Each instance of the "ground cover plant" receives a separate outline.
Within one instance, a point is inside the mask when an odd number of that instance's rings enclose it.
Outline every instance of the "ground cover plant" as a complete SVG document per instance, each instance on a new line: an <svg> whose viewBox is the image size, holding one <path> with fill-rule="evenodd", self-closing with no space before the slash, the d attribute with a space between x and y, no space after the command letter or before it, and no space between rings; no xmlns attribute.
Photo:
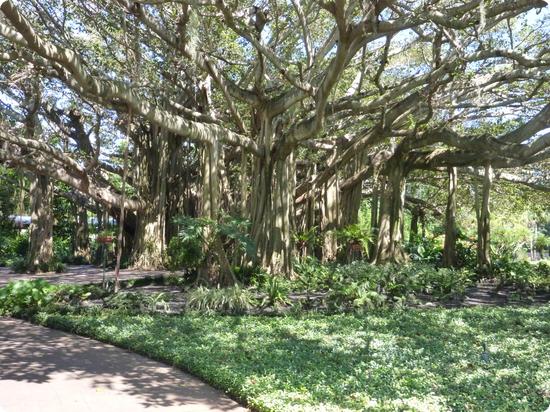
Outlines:
<svg viewBox="0 0 550 412"><path fill-rule="evenodd" d="M10 282L4 287L0 289L0 316L15 316L27 318L32 318L38 311L59 312L63 312L77 310L84 300L103 298L108 295L108 292L96 285L53 285L42 279L34 279L34 280Z"/></svg>
<svg viewBox="0 0 550 412"><path fill-rule="evenodd" d="M131 315L126 312L110 311L74 314L42 314L36 318L43 324L88 336L142 353L188 370L260 411L356 411L543 411L550 401L550 306L524 308L489 308L375 311L366 315L342 314L329 316L313 315L279 317L245 316L201 316Z"/></svg>

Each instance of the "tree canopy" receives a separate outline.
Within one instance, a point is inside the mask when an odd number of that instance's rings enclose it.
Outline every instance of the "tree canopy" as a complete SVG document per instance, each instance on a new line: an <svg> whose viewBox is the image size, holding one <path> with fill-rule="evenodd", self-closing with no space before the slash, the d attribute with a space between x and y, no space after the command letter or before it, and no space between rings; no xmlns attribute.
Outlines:
<svg viewBox="0 0 550 412"><path fill-rule="evenodd" d="M32 173L38 179L30 189L37 197L47 197L51 180L64 183L83 199L84 206L93 209L96 203L118 219L126 215L124 229L133 239L132 260L137 267L162 267L165 247L178 230L175 215L200 216L223 225L229 215L250 221L247 232L255 248L248 258L274 273L292 273L293 258L302 251L296 235L318 228L324 233L320 252L324 260L335 259L339 249L337 231L357 222L362 198L372 199L370 259L379 263L404 261L404 212L438 209L426 195L431 184L444 189L446 206L437 212L447 222L446 251L449 266L455 263L457 197L463 181L473 190L478 216L478 259L481 267L489 267L490 193L496 183L503 182L549 193L548 160L550 156L550 14L546 0L497 1L387 0L276 1L174 0L113 1L49 0L0 0L0 158L8 167ZM212 256L225 282L231 282L231 260L225 235L218 230L210 230ZM50 207L36 200L36 210Z"/></svg>

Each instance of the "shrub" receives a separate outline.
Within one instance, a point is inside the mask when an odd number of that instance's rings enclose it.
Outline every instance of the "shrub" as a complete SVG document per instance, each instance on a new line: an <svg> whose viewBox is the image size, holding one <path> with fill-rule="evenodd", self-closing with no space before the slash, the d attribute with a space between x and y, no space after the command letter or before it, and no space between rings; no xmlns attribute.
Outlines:
<svg viewBox="0 0 550 412"><path fill-rule="evenodd" d="M11 282L6 286L0 289L0 315L18 315L27 316L35 313L51 304L54 297L54 286L43 280L39 279L35 280Z"/></svg>
<svg viewBox="0 0 550 412"><path fill-rule="evenodd" d="M333 284L327 296L327 304L333 308L373 308L382 306L389 303L397 303L402 304L412 298L419 293L427 293L441 300L463 295L467 286L473 282L473 272L465 269L458 270L454 269L439 268L423 263L413 263L406 265L392 265L376 266L365 262L357 261L350 264L337 267L334 272L334 279Z"/></svg>
<svg viewBox="0 0 550 412"><path fill-rule="evenodd" d="M370 230L367 229L358 224L352 224L337 230L337 236L341 245L360 244L366 254L369 245L373 238L373 235Z"/></svg>
<svg viewBox="0 0 550 412"><path fill-rule="evenodd" d="M502 258L495 261L493 265L493 273L495 277L501 285L514 286L525 292L533 292L537 290L550 290L550 265L545 262L541 262L535 265L525 260L514 260Z"/></svg>
<svg viewBox="0 0 550 412"><path fill-rule="evenodd" d="M126 313L133 314L137 314L143 312L143 303L145 300L145 294L138 292L118 292L118 293L110 295L105 298L104 303L105 307L117 310Z"/></svg>
<svg viewBox="0 0 550 412"><path fill-rule="evenodd" d="M290 303L289 294L289 288L288 284L289 283L277 276L269 276L263 286L261 290L267 294L262 301L262 306L273 306L286 305Z"/></svg>
<svg viewBox="0 0 550 412"><path fill-rule="evenodd" d="M419 239L418 243L408 244L406 248L410 255L411 260L414 262L421 262L435 264L441 262L443 251L441 245L434 239L423 238Z"/></svg>
<svg viewBox="0 0 550 412"><path fill-rule="evenodd" d="M13 272L18 273L26 273L27 271L27 263L25 258L21 257L16 257L10 261L10 267Z"/></svg>
<svg viewBox="0 0 550 412"><path fill-rule="evenodd" d="M318 226L314 226L305 231L299 232L294 232L292 235L293 240L298 250L301 251L308 247L315 247L321 244L321 237Z"/></svg>
<svg viewBox="0 0 550 412"><path fill-rule="evenodd" d="M167 263L170 270L184 269L190 269L198 267L204 260L213 240L218 236L224 245L225 249L234 254L241 253L245 253L252 256L254 252L254 247L247 233L248 227L248 222L244 220L227 216L222 217L219 222L204 218L194 218L187 216L179 216L174 219L174 223L178 225L179 229L177 235L173 237L169 243L167 250Z"/></svg>
<svg viewBox="0 0 550 412"><path fill-rule="evenodd" d="M436 298L442 300L451 298L461 296L465 293L466 287L473 283L475 273L465 268L461 269L449 268L436 268L426 265L412 265L408 268L410 272L418 271L416 279L417 285L415 285L416 292L422 292L430 294Z"/></svg>
<svg viewBox="0 0 550 412"><path fill-rule="evenodd" d="M105 291L97 286L89 285L85 286L75 285L52 285L44 280L40 279L30 280L11 282L3 288L0 288L0 315L30 316L40 311L52 312L57 311L63 311L69 307L79 307L83 301L92 298L99 298L105 296Z"/></svg>
<svg viewBox="0 0 550 412"><path fill-rule="evenodd" d="M73 259L72 252L72 241L70 237L59 237L54 236L53 241L53 248L54 254L59 260L64 262L71 263ZM50 270L54 270L52 267Z"/></svg>
<svg viewBox="0 0 550 412"><path fill-rule="evenodd" d="M173 286L182 288L184 286L186 281L184 277L174 274L170 274L164 278L164 284L165 284L169 286Z"/></svg>
<svg viewBox="0 0 550 412"><path fill-rule="evenodd" d="M75 305L79 305L84 301L90 299L98 299L106 297L108 294L104 289L96 285L60 285L55 287L54 296L54 301L59 304Z"/></svg>
<svg viewBox="0 0 550 412"><path fill-rule="evenodd" d="M473 247L474 245L472 242L469 247L465 245L464 242L457 242L456 246L457 260L458 267L462 268L463 267L473 270L477 268L477 260L476 251Z"/></svg>
<svg viewBox="0 0 550 412"><path fill-rule="evenodd" d="M232 314L244 313L252 308L256 305L256 300L253 295L249 290L236 286L225 288L213 288L211 289L201 286L187 293L186 307L190 310L210 314L217 312Z"/></svg>
<svg viewBox="0 0 550 412"><path fill-rule="evenodd" d="M241 266L234 266L233 269L235 275L239 282L246 285L258 286L265 280L267 275L263 269L259 266L255 265L245 265Z"/></svg>
<svg viewBox="0 0 550 412"><path fill-rule="evenodd" d="M187 238L180 236L175 236L170 241L167 248L167 267L172 271L188 268L194 268L200 264L204 257L202 242L198 239L191 238Z"/></svg>
<svg viewBox="0 0 550 412"><path fill-rule="evenodd" d="M168 312L167 294L162 292L158 293L123 292L119 292L108 296L104 301L104 306L110 309L116 310L124 314L130 314L134 315L159 311Z"/></svg>
<svg viewBox="0 0 550 412"><path fill-rule="evenodd" d="M57 257L53 257L49 262L43 262L38 265L38 269L42 272L51 272L62 273L66 271L66 265L60 261ZM34 271L34 268L27 267L29 270Z"/></svg>
<svg viewBox="0 0 550 412"><path fill-rule="evenodd" d="M350 282L352 283L341 284L337 285L334 289L329 292L327 296L327 304L329 309L337 311L345 310L346 308L361 309L370 309L382 307L385 304L387 297L375 290L370 289L368 283Z"/></svg>
<svg viewBox="0 0 550 412"><path fill-rule="evenodd" d="M11 235L0 238L0 262L0 266L4 265L9 266L13 263L15 259L23 258L27 255L29 244L28 234L22 235L19 234L15 235Z"/></svg>
<svg viewBox="0 0 550 412"><path fill-rule="evenodd" d="M294 271L297 276L297 285L299 289L312 290L322 290L327 289L331 286L332 280L332 274L331 267L322 263L314 257L306 256L303 260L294 262Z"/></svg>

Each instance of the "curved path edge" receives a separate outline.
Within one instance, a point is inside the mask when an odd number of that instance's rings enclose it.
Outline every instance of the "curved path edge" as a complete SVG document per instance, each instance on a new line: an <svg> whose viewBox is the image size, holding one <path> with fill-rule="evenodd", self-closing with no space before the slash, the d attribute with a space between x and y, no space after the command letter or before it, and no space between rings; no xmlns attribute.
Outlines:
<svg viewBox="0 0 550 412"><path fill-rule="evenodd" d="M247 410L218 390L213 388L197 378L178 369L111 345L83 337L10 318L0 317L0 412L138 412L142 411L155 412L200 412L204 411L243 412Z"/></svg>

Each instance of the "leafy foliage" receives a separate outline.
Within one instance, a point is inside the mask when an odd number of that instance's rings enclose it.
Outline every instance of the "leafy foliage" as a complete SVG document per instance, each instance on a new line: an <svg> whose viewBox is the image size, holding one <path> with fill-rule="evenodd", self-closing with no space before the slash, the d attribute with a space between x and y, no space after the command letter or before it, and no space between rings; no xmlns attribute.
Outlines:
<svg viewBox="0 0 550 412"><path fill-rule="evenodd" d="M429 238L419 238L416 242L407 246L410 256L411 260L418 262L430 263L434 264L440 262L442 257L443 250L441 246L435 239Z"/></svg>
<svg viewBox="0 0 550 412"><path fill-rule="evenodd" d="M0 315L29 315L45 308L53 301L53 292L56 288L44 280L38 279L36 280L11 282L6 286L0 289Z"/></svg>
<svg viewBox="0 0 550 412"><path fill-rule="evenodd" d="M12 235L0 236L0 266L13 266L13 265L17 259L22 258L27 255L29 244L28 234L16 234Z"/></svg>
<svg viewBox="0 0 550 412"><path fill-rule="evenodd" d="M353 224L345 227L337 231L337 236L341 243L345 245L356 243L361 245L366 252L367 252L369 244L372 240L373 236L371 232L362 226L358 224Z"/></svg>
<svg viewBox="0 0 550 412"><path fill-rule="evenodd" d="M297 276L295 288L299 290L317 291L321 290L325 290L330 286L332 278L331 271L331 267L320 262L316 257L307 256L300 261L296 261L294 264L294 271Z"/></svg>
<svg viewBox="0 0 550 412"><path fill-rule="evenodd" d="M186 305L188 310L211 314L217 312L233 314L243 313L250 309L257 304L256 300L252 293L248 290L237 286L226 288L214 288L210 289L202 286L200 286L187 293L186 298L187 298Z"/></svg>
<svg viewBox="0 0 550 412"><path fill-rule="evenodd" d="M198 267L203 261L214 237L220 236L224 242L227 248L231 248L232 253L244 253L252 255L254 251L253 245L247 234L248 226L248 222L244 220L227 216L223 217L218 223L206 218L195 218L187 216L180 216L174 219L174 223L178 225L179 229L178 234L171 239L167 249L168 263L168 267L173 270L180 269L192 269Z"/></svg>
<svg viewBox="0 0 550 412"><path fill-rule="evenodd" d="M486 308L385 311L359 315L261 317L257 316L227 317L145 315L135 316L117 312L71 315L46 315L40 317L42 323L112 343L186 369L259 411L448 411L542 411L547 407L550 395L550 364L548 360L547 337L550 332L550 306L527 308Z"/></svg>
<svg viewBox="0 0 550 412"><path fill-rule="evenodd" d="M288 282L285 282L285 280L278 276L268 276L261 290L266 294L262 302L262 306L270 306L275 307L281 305L286 305L290 303L289 296L289 287Z"/></svg>
<svg viewBox="0 0 550 412"><path fill-rule="evenodd" d="M168 308L167 303L167 297L165 293L142 293L133 291L131 292L120 292L110 295L103 301L106 308L114 309L126 314L134 314L154 312L159 310L162 311L167 312Z"/></svg>
<svg viewBox="0 0 550 412"><path fill-rule="evenodd" d="M31 316L40 311L65 311L71 307L76 307L80 306L82 302L88 299L96 299L105 296L106 292L97 286L91 285L82 286L78 285L53 285L42 279L20 281L12 282L0 289L0 315Z"/></svg>
<svg viewBox="0 0 550 412"><path fill-rule="evenodd" d="M313 247L318 246L321 242L321 235L318 227L314 226L305 231L299 232L294 232L292 236L295 243L298 249L298 250L302 250L308 247Z"/></svg>
<svg viewBox="0 0 550 412"><path fill-rule="evenodd" d="M396 303L400 305L414 298L415 294L422 293L428 293L441 300L452 298L464 294L466 287L472 283L473 274L467 270L459 270L442 268L438 269L430 265L425 264L393 265L377 266L364 262L359 261L346 265L337 267L333 275L332 285L327 296L327 300L332 309L339 310L348 308L361 309L370 309L383 306L387 303Z"/></svg>
<svg viewBox="0 0 550 412"><path fill-rule="evenodd" d="M533 264L527 261L514 260L502 258L495 261L493 268L493 274L502 285L507 285L514 286L525 292L533 292L537 290L550 290L550 263L542 261L537 264Z"/></svg>

